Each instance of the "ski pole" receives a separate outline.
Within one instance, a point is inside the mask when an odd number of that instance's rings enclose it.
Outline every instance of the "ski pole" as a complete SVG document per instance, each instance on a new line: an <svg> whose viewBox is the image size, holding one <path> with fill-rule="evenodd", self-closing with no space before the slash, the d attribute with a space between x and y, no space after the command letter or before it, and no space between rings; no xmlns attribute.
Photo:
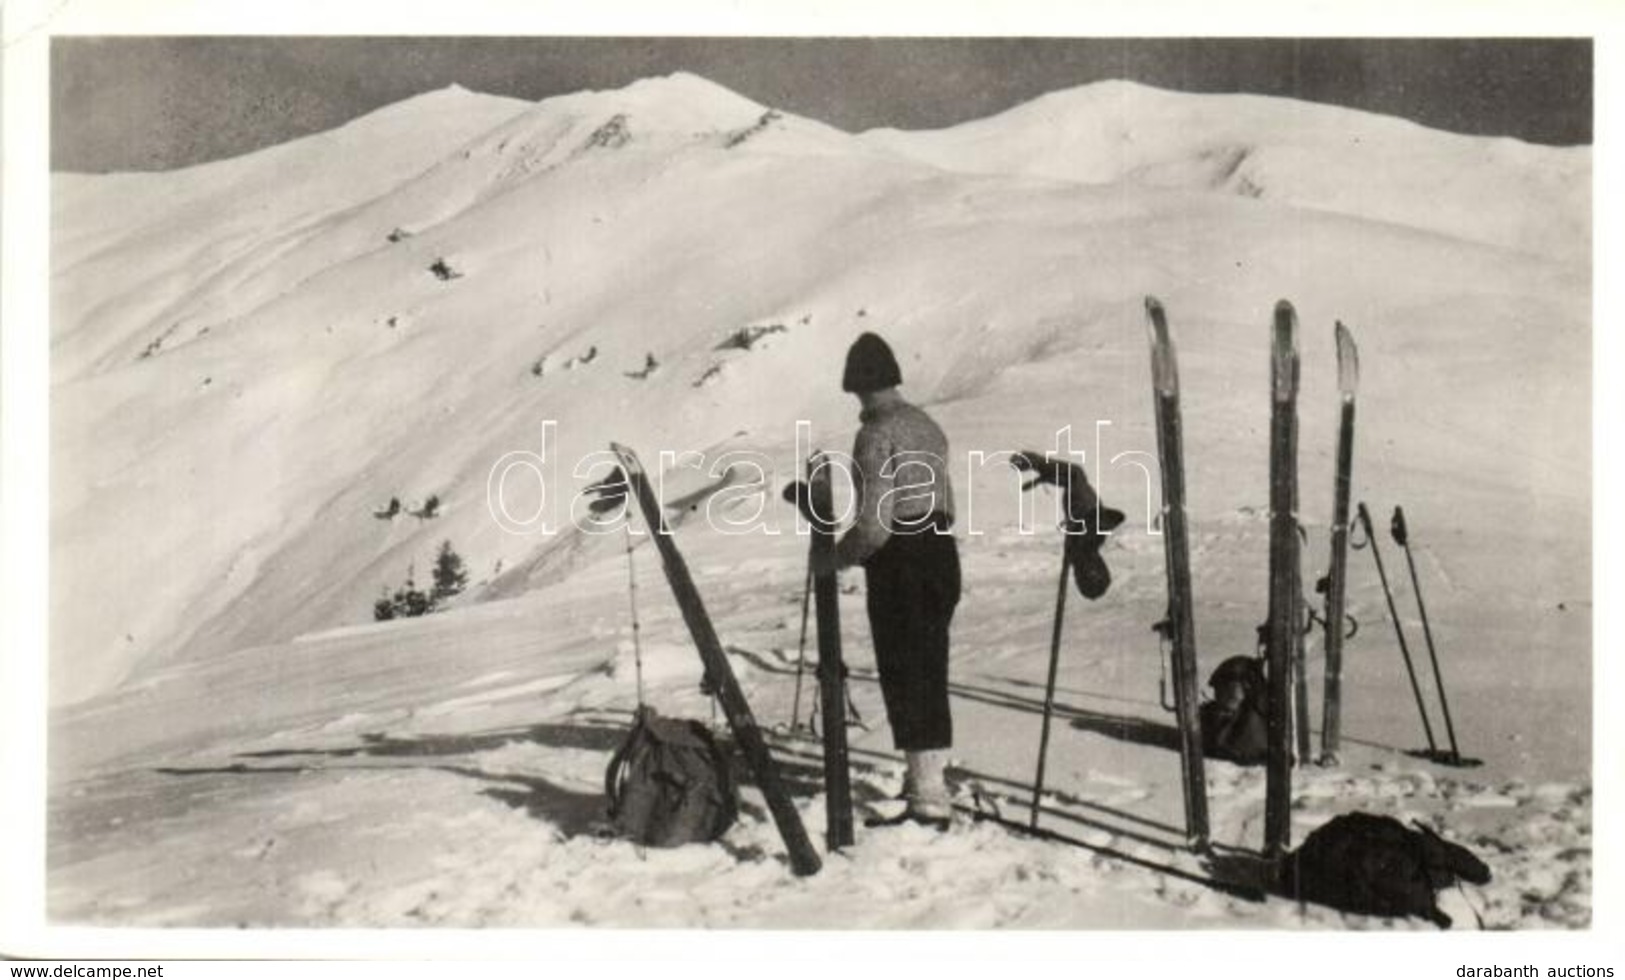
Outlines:
<svg viewBox="0 0 1625 980"><path fill-rule="evenodd" d="M1030 827L1037 830L1040 811L1040 802L1044 784L1047 755L1057 679L1058 665L1070 566L1070 557L1063 540L1063 553L1058 588L1041 728L1041 735L1034 786L1030 819Z"/></svg>
<svg viewBox="0 0 1625 980"><path fill-rule="evenodd" d="M800 636L798 646L798 655L791 729L792 733L799 729L799 711L805 665L805 655L810 606L813 588L813 571L811 562L809 561L805 580L801 613Z"/></svg>
<svg viewBox="0 0 1625 980"><path fill-rule="evenodd" d="M1446 693L1417 573L1408 540L1408 532L1402 508L1396 505L1391 522L1391 532L1395 540L1404 550L1416 600L1421 617L1432 668L1450 743L1452 761L1460 762L1460 756Z"/></svg>
<svg viewBox="0 0 1625 980"><path fill-rule="evenodd" d="M638 614L636 570L630 520L622 524L625 532L625 551L628 563L629 603L631 618L637 698L640 710L644 704L644 685L640 635L641 628Z"/></svg>
<svg viewBox="0 0 1625 980"><path fill-rule="evenodd" d="M1437 748L1404 633L1384 569L1369 513L1363 501L1358 504L1357 515L1362 525L1376 565L1390 615L1395 627L1397 637L1431 753L1437 755Z"/></svg>

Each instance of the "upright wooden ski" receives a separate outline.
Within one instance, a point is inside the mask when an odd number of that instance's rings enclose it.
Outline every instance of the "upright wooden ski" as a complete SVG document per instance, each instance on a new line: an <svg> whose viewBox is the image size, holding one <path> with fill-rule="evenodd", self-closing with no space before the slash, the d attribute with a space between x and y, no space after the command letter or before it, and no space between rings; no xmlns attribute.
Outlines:
<svg viewBox="0 0 1625 980"><path fill-rule="evenodd" d="M750 708L734 674L687 567L666 526L663 509L651 486L639 458L631 449L612 443L610 449L617 455L662 559L665 575L702 660L705 673L719 701L789 853L791 870L798 875L810 875L819 871L822 863L808 836Z"/></svg>
<svg viewBox="0 0 1625 980"><path fill-rule="evenodd" d="M1358 352L1351 331L1339 321L1335 327L1340 413L1334 486L1334 504L1330 540L1330 556L1325 605L1325 666L1321 765L1335 765L1339 763L1342 653L1344 633L1353 449L1356 400L1359 378Z"/></svg>
<svg viewBox="0 0 1625 980"><path fill-rule="evenodd" d="M1145 298L1150 337L1154 396L1162 486L1162 519L1169 602L1169 625L1175 681L1175 708L1179 726L1184 799L1188 840L1195 849L1206 849L1210 837L1202 737L1200 725L1198 673L1186 519L1181 417L1177 363L1163 307L1154 297Z"/></svg>
<svg viewBox="0 0 1625 980"><path fill-rule="evenodd" d="M1265 855L1279 858L1290 846L1289 812L1292 756L1291 734L1293 705L1289 681L1301 640L1298 625L1298 604L1300 600L1300 547L1297 525L1297 427L1296 406L1299 377L1295 310L1285 299L1276 305L1272 328L1270 466L1270 585L1267 639L1267 721L1268 737L1265 820Z"/></svg>
<svg viewBox="0 0 1625 980"><path fill-rule="evenodd" d="M821 707L827 823L827 846L832 850L854 844L854 835L845 710L845 672L841 642L838 581L835 572L814 576L814 593L819 657L818 672ZM814 558L833 555L835 545L833 496L828 467L820 465L820 458L816 455L809 462L808 483L811 535L810 549Z"/></svg>

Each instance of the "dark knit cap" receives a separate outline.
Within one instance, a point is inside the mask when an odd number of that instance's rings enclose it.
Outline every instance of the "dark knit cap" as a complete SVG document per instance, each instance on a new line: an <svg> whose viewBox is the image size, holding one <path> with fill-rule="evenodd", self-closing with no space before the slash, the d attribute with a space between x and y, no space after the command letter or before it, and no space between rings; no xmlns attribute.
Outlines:
<svg viewBox="0 0 1625 980"><path fill-rule="evenodd" d="M848 352L842 383L843 391L855 394L860 394L882 390L900 385L902 380L899 366L891 349L882 338L872 332L865 332L853 343Z"/></svg>

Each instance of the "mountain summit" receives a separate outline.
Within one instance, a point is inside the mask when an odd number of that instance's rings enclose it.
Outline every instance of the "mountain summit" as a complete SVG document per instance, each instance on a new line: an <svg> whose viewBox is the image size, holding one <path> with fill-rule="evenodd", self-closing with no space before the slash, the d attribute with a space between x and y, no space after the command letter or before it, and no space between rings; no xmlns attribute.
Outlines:
<svg viewBox="0 0 1625 980"><path fill-rule="evenodd" d="M1427 488L1440 472L1489 474L1505 464L1488 446L1535 446L1542 466L1519 476L1518 493L1581 493L1587 393L1566 380L1587 357L1588 154L1435 133L1406 123L1286 100L1186 95L1113 82L1053 94L994 117L938 132L849 134L759 104L691 74L527 103L448 88L387 107L340 128L243 157L164 174L57 177L52 228L53 698L81 701L161 668L367 621L375 598L449 538L470 564L470 605L553 587L609 552L597 537L508 534L486 508L492 465L512 450L537 451L547 421L560 457L582 460L614 438L645 450L754 448L792 466L794 423L809 419L834 446L853 421L836 370L853 336L877 329L897 348L910 395L940 405L965 441L996 451L1045 441L1031 419L1112 418L1124 439L1149 434L1137 355L1143 293L1206 318L1188 370L1195 400L1210 399L1190 438L1240 473L1259 452L1241 423L1259 406L1235 387L1263 365L1245 356L1258 313L1289 293L1309 322L1356 316L1375 325L1363 350L1434 371L1472 345L1528 353L1515 378L1488 368L1454 375L1455 402L1427 402L1436 429L1409 438L1392 467ZM1254 485L1238 478L1192 488L1209 509L1256 507ZM433 494L442 504L432 519L376 520L392 497L411 510ZM987 475L983 493L1000 500L1009 487Z"/></svg>

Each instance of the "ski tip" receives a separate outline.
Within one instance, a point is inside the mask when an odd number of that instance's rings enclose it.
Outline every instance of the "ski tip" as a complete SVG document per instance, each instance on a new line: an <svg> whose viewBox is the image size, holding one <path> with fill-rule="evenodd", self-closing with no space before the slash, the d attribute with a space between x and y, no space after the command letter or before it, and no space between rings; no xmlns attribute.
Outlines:
<svg viewBox="0 0 1625 980"><path fill-rule="evenodd" d="M1177 363L1172 342L1164 327L1152 326L1152 366L1153 384L1158 394L1165 397L1176 395L1179 385Z"/></svg>
<svg viewBox="0 0 1625 980"><path fill-rule="evenodd" d="M1352 401L1359 382L1359 366L1358 349L1351 330L1340 321L1335 323L1335 335L1337 354L1339 391L1345 401Z"/></svg>
<svg viewBox="0 0 1625 980"><path fill-rule="evenodd" d="M1297 324L1297 316L1294 308L1290 302L1283 299L1277 303L1274 311L1273 326L1277 346L1285 345L1295 348L1295 339Z"/></svg>
<svg viewBox="0 0 1625 980"><path fill-rule="evenodd" d="M1297 316L1290 302L1281 300L1276 304L1272 325L1274 345L1278 351L1289 351L1296 355L1296 345Z"/></svg>
<svg viewBox="0 0 1625 980"><path fill-rule="evenodd" d="M1291 303L1282 299L1276 305L1272 331L1271 365L1273 398L1278 403L1287 402L1296 397L1298 385L1298 353L1296 343L1296 315Z"/></svg>
<svg viewBox="0 0 1625 980"><path fill-rule="evenodd" d="M1147 329L1151 342L1155 345L1160 345L1168 343L1168 330L1165 309L1155 297L1147 295L1144 301Z"/></svg>
<svg viewBox="0 0 1625 980"><path fill-rule="evenodd" d="M623 468L629 476L636 475L642 475L644 471L641 460L631 448L613 441L610 441L610 449L619 459Z"/></svg>
<svg viewBox="0 0 1625 980"><path fill-rule="evenodd" d="M1164 308L1156 297L1147 295L1144 300L1149 338L1152 346L1152 367L1154 388L1162 395L1171 395L1178 390L1178 376L1173 344L1168 327Z"/></svg>

